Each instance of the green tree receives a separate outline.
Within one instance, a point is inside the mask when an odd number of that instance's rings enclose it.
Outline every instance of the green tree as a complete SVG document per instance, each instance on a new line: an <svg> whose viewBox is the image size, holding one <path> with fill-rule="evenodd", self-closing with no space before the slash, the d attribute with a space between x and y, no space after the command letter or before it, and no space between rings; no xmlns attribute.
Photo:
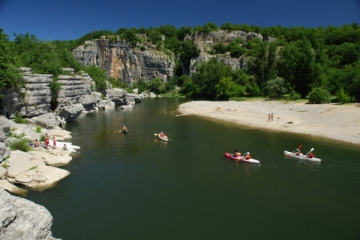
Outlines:
<svg viewBox="0 0 360 240"><path fill-rule="evenodd" d="M279 65L278 69L280 78L281 77L287 80L294 89L294 90L300 94L304 99L311 89L314 84L320 80L320 69L318 65L315 60L315 54L312 49L310 42L304 38L293 43L288 44L280 53Z"/></svg>
<svg viewBox="0 0 360 240"><path fill-rule="evenodd" d="M330 94L326 89L318 88L314 88L309 95L309 103L313 104L330 103Z"/></svg>
<svg viewBox="0 0 360 240"><path fill-rule="evenodd" d="M228 44L227 49L230 53L230 56L233 58L238 58L244 54L245 53L245 49L240 46L237 42L233 41L232 41Z"/></svg>
<svg viewBox="0 0 360 240"><path fill-rule="evenodd" d="M101 92L107 89L107 85L106 84L107 78L106 73L102 70L95 66L86 66L88 67L84 67L84 71L88 73L91 78L95 81L96 86L96 90Z"/></svg>
<svg viewBox="0 0 360 240"><path fill-rule="evenodd" d="M17 60L16 56L13 55L12 45L8 38L8 35L7 35L3 33L3 29L0 28L0 90L6 89L12 87L21 87L24 83L23 77L21 75L19 69L19 63Z"/></svg>
<svg viewBox="0 0 360 240"><path fill-rule="evenodd" d="M254 76L256 80L257 86L259 86L261 91L265 88L267 81L275 78L277 73L276 62L276 55L277 47L276 43L269 43L264 42L260 44L258 50L250 62L249 60L248 66L249 72Z"/></svg>
<svg viewBox="0 0 360 240"><path fill-rule="evenodd" d="M148 84L149 90L155 93L156 94L161 94L161 93L165 92L165 88L164 84L162 80L158 78L155 78L151 80Z"/></svg>
<svg viewBox="0 0 360 240"><path fill-rule="evenodd" d="M217 62L217 58L212 58L207 62L202 63L197 67L195 75L193 73L193 81L200 89L199 93L199 97L203 99L209 99L214 100L218 96L217 91L215 86L218 84L221 78L231 76L233 72L230 66Z"/></svg>
<svg viewBox="0 0 360 240"><path fill-rule="evenodd" d="M196 45L193 40L188 40L183 43L182 44L181 50L180 53L180 59L186 69L189 70L190 62L193 57L198 57L200 54L200 50L198 50Z"/></svg>
<svg viewBox="0 0 360 240"><path fill-rule="evenodd" d="M215 87L217 94L216 99L221 100L227 100L231 97L236 97L245 96L245 89L244 87L237 84L233 81L231 76L227 76L229 77L222 77L219 82L215 85Z"/></svg>
<svg viewBox="0 0 360 240"><path fill-rule="evenodd" d="M350 102L350 97L345 93L343 88L340 88L336 94L337 99L339 103L346 103Z"/></svg>
<svg viewBox="0 0 360 240"><path fill-rule="evenodd" d="M273 97L277 99L283 98L283 95L288 91L287 88L285 81L283 78L277 77L277 78L267 81L266 88L270 97Z"/></svg>

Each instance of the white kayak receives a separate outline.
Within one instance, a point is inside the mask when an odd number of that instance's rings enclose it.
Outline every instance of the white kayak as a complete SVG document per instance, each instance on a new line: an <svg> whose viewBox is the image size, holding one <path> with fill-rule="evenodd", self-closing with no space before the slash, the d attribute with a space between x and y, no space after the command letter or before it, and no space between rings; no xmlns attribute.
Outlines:
<svg viewBox="0 0 360 240"><path fill-rule="evenodd" d="M293 152L290 152L285 150L284 153L286 158L290 158L295 159L311 161L317 162L321 162L321 159L313 157L312 158L308 157L305 155L301 153L302 154L297 155Z"/></svg>

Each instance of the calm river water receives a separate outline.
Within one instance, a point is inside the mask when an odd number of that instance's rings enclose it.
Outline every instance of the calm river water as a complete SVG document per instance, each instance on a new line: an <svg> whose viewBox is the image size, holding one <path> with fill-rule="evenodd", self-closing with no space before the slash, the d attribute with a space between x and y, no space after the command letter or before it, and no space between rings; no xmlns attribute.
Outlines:
<svg viewBox="0 0 360 240"><path fill-rule="evenodd" d="M132 109L122 110L118 109L101 111L82 116L75 122L67 124L67 130L72 132L73 144L81 146L81 153L63 168L70 171L71 175L59 182L57 186L42 192L30 192L26 198L46 207L54 217L53 236L64 239L157 239L342 239L360 239L360 150L358 146L308 136L251 129L224 122L191 116L177 116L177 106L187 99L145 99ZM314 147L316 157L323 159L320 164L284 159L283 150L292 151L300 145L306 151ZM223 156L223 152L232 152L236 149L242 152L250 151L253 157L261 161L260 165L237 163ZM171 142L158 141L154 134L162 131L168 132ZM124 124L129 128L129 134L125 135L119 132Z"/></svg>

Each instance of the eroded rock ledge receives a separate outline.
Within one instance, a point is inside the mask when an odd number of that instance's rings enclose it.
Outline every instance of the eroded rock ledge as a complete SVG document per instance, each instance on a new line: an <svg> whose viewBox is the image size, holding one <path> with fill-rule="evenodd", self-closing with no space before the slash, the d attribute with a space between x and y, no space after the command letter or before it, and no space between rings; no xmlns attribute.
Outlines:
<svg viewBox="0 0 360 240"><path fill-rule="evenodd" d="M4 190L0 188L0 239L5 240L12 240L16 239L21 240L39 239L53 240L57 239L52 236L51 227L53 222L53 218L47 209L44 207L22 198L11 195Z"/></svg>

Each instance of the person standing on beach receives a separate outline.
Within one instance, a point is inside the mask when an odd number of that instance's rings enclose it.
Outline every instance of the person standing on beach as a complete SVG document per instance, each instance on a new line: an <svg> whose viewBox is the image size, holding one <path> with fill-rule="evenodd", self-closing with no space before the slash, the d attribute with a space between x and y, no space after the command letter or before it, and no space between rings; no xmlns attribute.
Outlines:
<svg viewBox="0 0 360 240"><path fill-rule="evenodd" d="M271 113L271 121L273 121L273 113Z"/></svg>
<svg viewBox="0 0 360 240"><path fill-rule="evenodd" d="M56 149L56 139L54 135L53 138L53 149Z"/></svg>
<svg viewBox="0 0 360 240"><path fill-rule="evenodd" d="M48 148L49 142L49 137L47 133L45 136L44 145L45 143L45 148Z"/></svg>
<svg viewBox="0 0 360 240"><path fill-rule="evenodd" d="M271 115L271 114L268 114L268 120L270 123Z"/></svg>

